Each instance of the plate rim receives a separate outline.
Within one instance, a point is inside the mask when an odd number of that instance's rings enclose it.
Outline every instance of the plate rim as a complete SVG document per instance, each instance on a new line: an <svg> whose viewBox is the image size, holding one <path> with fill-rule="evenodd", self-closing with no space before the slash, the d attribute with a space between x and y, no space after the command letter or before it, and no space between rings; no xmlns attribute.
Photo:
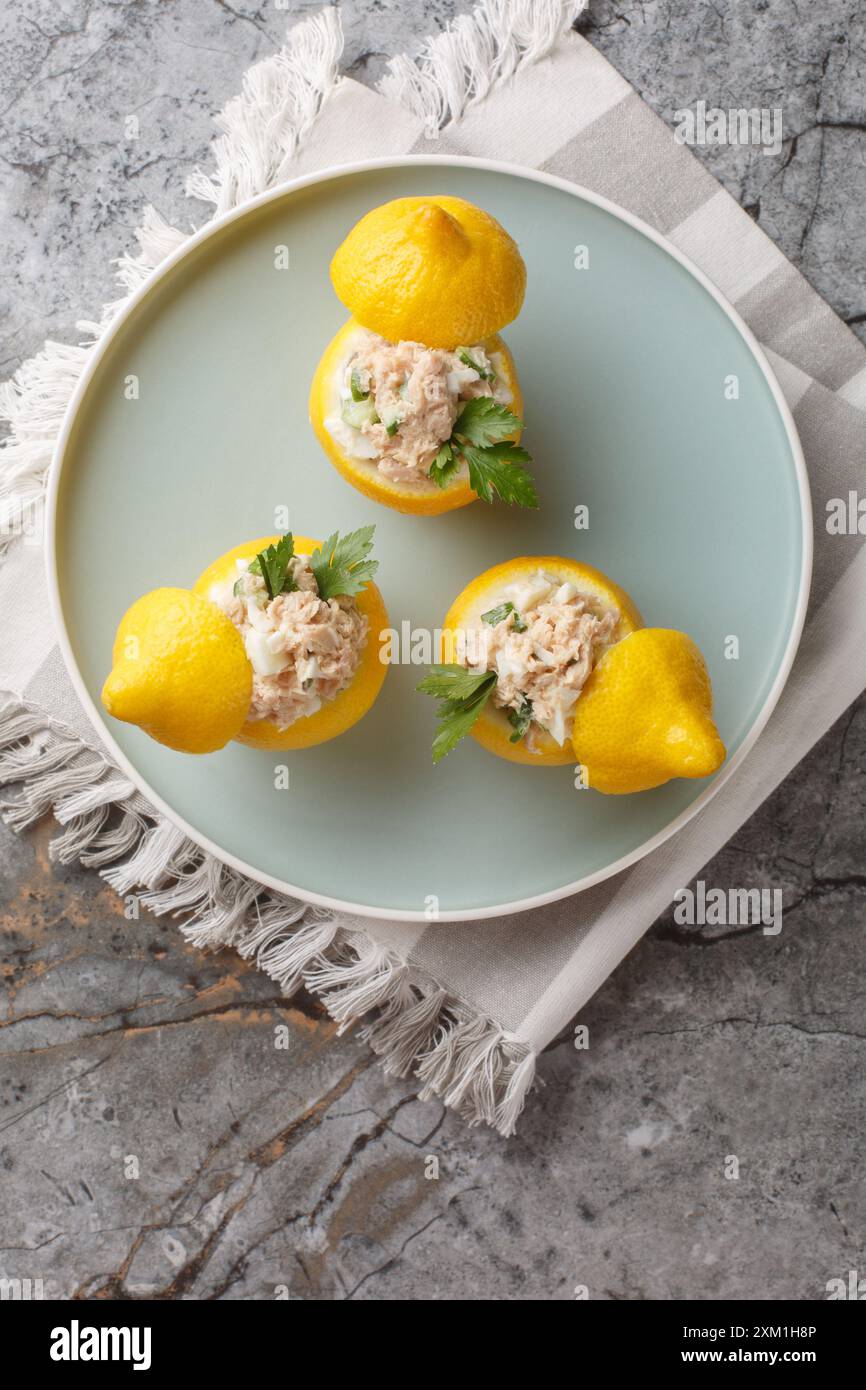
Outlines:
<svg viewBox="0 0 866 1390"><path fill-rule="evenodd" d="M793 415L762 346L735 308L697 265L656 229L604 196L570 180L512 162L460 155L424 154L380 157L337 164L281 183L209 220L155 267L131 295L92 348L65 410L49 466L45 522L45 565L51 611L64 664L91 725L109 755L154 808L215 859L265 887L311 905L362 918L418 924L454 923L504 917L573 897L631 867L666 842L701 812L741 765L763 731L784 689L800 644L808 605L813 565L813 518L808 473ZM471 168L547 185L592 204L638 231L679 263L710 294L736 328L760 368L779 411L794 462L799 497L802 543L798 593L789 637L771 688L741 744L701 794L657 833L608 866L558 888L494 906L438 911L433 919L425 912L373 906L302 889L252 866L216 844L172 808L145 780L113 738L79 672L63 613L57 561L57 502L67 447L77 414L103 359L119 331L157 284L199 246L251 212L301 189L360 173L422 167Z"/></svg>

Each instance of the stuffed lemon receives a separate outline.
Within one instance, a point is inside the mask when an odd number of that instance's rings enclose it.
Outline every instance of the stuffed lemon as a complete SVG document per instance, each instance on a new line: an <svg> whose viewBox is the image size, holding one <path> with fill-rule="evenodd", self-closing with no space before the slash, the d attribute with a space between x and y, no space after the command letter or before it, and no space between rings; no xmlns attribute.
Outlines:
<svg viewBox="0 0 866 1390"><path fill-rule="evenodd" d="M492 216L462 199L445 196L401 198L370 211L351 231L331 261L332 285L352 315L323 353L315 374L310 395L310 419L323 449L342 475L361 492L399 511L431 515L463 506L479 497L533 507L538 505L527 453L520 445L523 404L513 359L498 332L520 312L525 288L525 266L516 244Z"/></svg>
<svg viewBox="0 0 866 1390"><path fill-rule="evenodd" d="M437 698L440 723L432 753L438 763L468 732L487 749L512 761L538 766L581 763L585 785L603 792L625 793L655 788L673 777L703 778L718 770L726 753L712 719L712 692L705 664L697 646L684 633L643 627L640 614L627 594L596 569L560 556L518 558L486 571L459 594L444 621L442 661L417 688Z"/></svg>
<svg viewBox="0 0 866 1390"><path fill-rule="evenodd" d="M380 658L380 633L389 626L383 599L372 581L378 563L370 558L373 526L342 537L334 533L324 544L291 533L251 541L227 552L201 575L192 590L156 590L133 605L121 623L114 646L114 667L103 688L103 704L114 717L139 725L158 741L182 752L210 752L235 739L251 746L284 750L309 747L337 736L359 721L374 703L387 670Z"/></svg>

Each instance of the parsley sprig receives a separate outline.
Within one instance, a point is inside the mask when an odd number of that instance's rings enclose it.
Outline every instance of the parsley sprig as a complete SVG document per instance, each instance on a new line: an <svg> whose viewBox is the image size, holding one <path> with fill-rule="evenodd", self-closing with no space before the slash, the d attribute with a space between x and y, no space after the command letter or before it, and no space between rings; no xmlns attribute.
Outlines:
<svg viewBox="0 0 866 1390"><path fill-rule="evenodd" d="M308 558L316 581L319 597L325 600L342 595L353 595L362 591L378 569L378 562L369 558L375 526L370 525L341 537L336 532ZM248 572L262 577L270 601L281 594L298 590L291 568L294 551L293 535L288 531L276 542L257 554L248 567ZM242 577L235 584L234 592L239 594Z"/></svg>
<svg viewBox="0 0 866 1390"><path fill-rule="evenodd" d="M528 626L509 600L481 615L481 620L491 626L495 626L507 619L510 614L514 614L514 621L512 625L512 631L519 633L525 632Z"/></svg>
<svg viewBox="0 0 866 1390"><path fill-rule="evenodd" d="M443 489L458 469L461 458L467 463L470 485L480 498L491 504L495 495L505 502L531 508L539 506L534 483L526 465L531 464L531 455L509 437L522 428L522 421L490 396L480 396L465 402L455 422L451 437L440 448L429 469L429 477Z"/></svg>
<svg viewBox="0 0 866 1390"><path fill-rule="evenodd" d="M367 525L341 538L337 532L331 535L323 545L315 550L310 557L310 566L316 579L320 598L325 600L342 595L353 595L362 591L378 570L378 562L368 558L372 549L372 539L376 525Z"/></svg>
<svg viewBox="0 0 866 1390"><path fill-rule="evenodd" d="M518 708L509 710L507 717L514 731L509 740L512 743L517 743L525 736L531 724L533 716L533 706L528 697L524 696Z"/></svg>
<svg viewBox="0 0 866 1390"><path fill-rule="evenodd" d="M248 572L260 575L264 582L270 600L272 600L280 594L293 591L298 587L291 574L291 563L294 553L293 533L289 532L283 535L279 541L257 554L248 567Z"/></svg>
<svg viewBox="0 0 866 1390"><path fill-rule="evenodd" d="M432 667L428 676L418 684L417 690L438 699L436 715L441 722L434 739L432 751L434 764L446 756L469 731L484 707L496 683L496 672L473 672L458 664L441 664Z"/></svg>

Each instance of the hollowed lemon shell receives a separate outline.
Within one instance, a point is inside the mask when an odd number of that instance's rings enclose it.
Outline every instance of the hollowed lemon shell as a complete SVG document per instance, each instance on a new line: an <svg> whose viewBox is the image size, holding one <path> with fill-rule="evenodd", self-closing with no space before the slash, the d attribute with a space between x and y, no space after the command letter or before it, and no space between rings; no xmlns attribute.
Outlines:
<svg viewBox="0 0 866 1390"><path fill-rule="evenodd" d="M628 594L600 571L582 562L558 556L533 556L516 558L492 567L473 580L454 600L444 620L441 655L443 663L456 660L456 635L459 630L478 626L481 615L500 604L506 586L526 579L539 570L543 570L575 585L580 593L596 599L606 606L614 606L620 611L620 620L612 638L615 643L643 625L641 615ZM545 731L539 731L534 752L526 747L524 740L514 743L509 740L515 729L509 724L506 712L494 706L491 698L471 728L471 735L484 747L493 753L512 762L535 766L561 766L577 762L570 740L562 747Z"/></svg>
<svg viewBox="0 0 866 1390"><path fill-rule="evenodd" d="M320 444L331 461L344 478L361 493L397 511L419 515L437 515L466 505L477 500L477 495L471 488L467 477L461 476L442 490L433 482L397 483L385 477L378 469L376 460L352 458L342 450L325 426L324 419L341 413L337 372L347 354L348 340L361 326L351 317L337 333L323 353L313 378L309 402L310 420ZM486 353L500 353L504 367L504 377L513 396L508 408L522 419L523 401L512 355L498 334L483 343ZM513 438L519 441L519 431Z"/></svg>

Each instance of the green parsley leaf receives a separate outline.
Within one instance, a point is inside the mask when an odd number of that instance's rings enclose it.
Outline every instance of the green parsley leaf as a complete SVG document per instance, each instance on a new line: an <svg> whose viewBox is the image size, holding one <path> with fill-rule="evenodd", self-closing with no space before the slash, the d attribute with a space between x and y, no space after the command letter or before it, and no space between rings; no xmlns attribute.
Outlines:
<svg viewBox="0 0 866 1390"><path fill-rule="evenodd" d="M490 396L471 398L461 408L449 443L453 453L462 457L468 465L470 486L483 501L492 502L494 494L504 501L532 508L539 506L534 484L526 465L532 462L526 449L514 443L511 437L522 428L522 421Z"/></svg>
<svg viewBox="0 0 866 1390"><path fill-rule="evenodd" d="M362 591L378 569L378 562L367 558L370 554L375 526L370 525L358 529L342 538L336 533L329 537L322 547L316 549L310 557L310 566L316 579L320 598L326 600L341 595L353 595Z"/></svg>
<svg viewBox="0 0 866 1390"><path fill-rule="evenodd" d="M494 627L506 619L510 614L515 612L513 604L508 600L497 607L486 612L481 615L481 620Z"/></svg>
<svg viewBox="0 0 866 1390"><path fill-rule="evenodd" d="M433 665L428 675L415 687L419 691L439 699L460 700L473 696L478 691L479 685L495 673L472 671L459 663Z"/></svg>
<svg viewBox="0 0 866 1390"><path fill-rule="evenodd" d="M526 631L527 625L509 600L497 607L481 615L482 621L494 626L507 619L509 615L513 615L512 631L520 633Z"/></svg>
<svg viewBox="0 0 866 1390"><path fill-rule="evenodd" d="M455 351L458 359L471 369L477 372L481 379L492 383L495 379L495 373L491 370L484 368L475 360L467 349L459 346Z"/></svg>
<svg viewBox="0 0 866 1390"><path fill-rule="evenodd" d="M484 692L481 696L470 702L456 704L454 708L446 711L442 706L437 711L437 716L441 721L432 744L432 757L435 765L440 761L468 734L486 702L489 692Z"/></svg>
<svg viewBox="0 0 866 1390"><path fill-rule="evenodd" d="M257 555L248 567L249 573L258 574L263 578L268 595L271 600L282 593L296 590L297 586L290 572L290 563L294 553L293 536L289 531L278 542Z"/></svg>
<svg viewBox="0 0 866 1390"><path fill-rule="evenodd" d="M428 476L441 488L445 488L459 465L450 442L446 441L440 448L429 469Z"/></svg>
<svg viewBox="0 0 866 1390"><path fill-rule="evenodd" d="M524 696L520 705L517 709L511 709L508 713L508 720L515 731L510 737L510 743L517 743L524 737L530 726L533 716L533 707L531 701Z"/></svg>
<svg viewBox="0 0 866 1390"><path fill-rule="evenodd" d="M450 752L469 731L486 703L496 683L496 672L473 672L458 664L443 664L432 667L430 673L417 687L418 691L435 696L439 701L436 712L441 724L432 743L433 762L437 763Z"/></svg>
<svg viewBox="0 0 866 1390"><path fill-rule="evenodd" d="M507 439L522 429L522 421L506 408L488 395L469 399L462 407L454 425L454 433L462 441L482 447L486 447Z"/></svg>
<svg viewBox="0 0 866 1390"><path fill-rule="evenodd" d="M489 447L481 448L468 444L461 446L461 452L468 466L470 485L480 498L488 503L492 502L494 492L502 501L530 508L537 508L539 504L532 477L525 465L532 460L524 448L509 442L501 442Z"/></svg>
<svg viewBox="0 0 866 1390"><path fill-rule="evenodd" d="M451 438L442 444L428 471L428 476L441 488L447 486L457 469L461 458L468 464L470 487L485 501L492 502L494 493L507 502L534 508L539 506L534 484L526 465L532 462L526 449L514 443L510 437L522 428L521 420L490 397L478 397L465 402L456 420ZM515 621L516 631L526 630Z"/></svg>

